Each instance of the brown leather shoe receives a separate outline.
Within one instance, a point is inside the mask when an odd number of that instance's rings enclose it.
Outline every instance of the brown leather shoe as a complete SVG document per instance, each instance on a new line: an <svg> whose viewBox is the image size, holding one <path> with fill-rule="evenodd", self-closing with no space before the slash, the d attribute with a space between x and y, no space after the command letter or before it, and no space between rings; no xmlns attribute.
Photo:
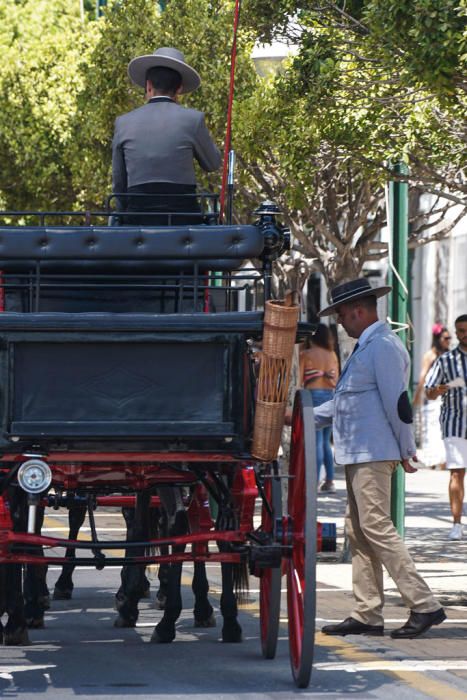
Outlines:
<svg viewBox="0 0 467 700"><path fill-rule="evenodd" d="M342 622L338 624L324 626L321 631L325 634L330 635L338 635L343 636L353 634L362 634L374 636L384 636L384 627L382 626L368 625L360 622L352 617L348 617Z"/></svg>
<svg viewBox="0 0 467 700"><path fill-rule="evenodd" d="M433 626L441 623L447 618L443 608L440 609L429 613L419 613L411 611L408 620L401 628L394 630L390 633L390 636L395 639L412 639L421 635Z"/></svg>

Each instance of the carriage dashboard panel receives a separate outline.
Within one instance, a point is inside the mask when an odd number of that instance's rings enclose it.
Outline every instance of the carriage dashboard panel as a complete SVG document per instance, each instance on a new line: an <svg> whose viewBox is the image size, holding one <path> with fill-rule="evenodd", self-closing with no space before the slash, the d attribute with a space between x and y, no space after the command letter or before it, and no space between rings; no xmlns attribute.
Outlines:
<svg viewBox="0 0 467 700"><path fill-rule="evenodd" d="M136 329L103 330L68 332L62 326L60 330L31 329L19 331L0 332L0 369L4 391L1 405L3 433L0 444L2 451L15 451L21 446L39 445L48 450L52 444L73 450L85 440L91 442L97 450L115 441L121 444L138 441L166 445L180 439L189 447L191 439L199 447L201 438L218 447L244 449L245 433L244 406L245 402L244 359L247 348L244 334L235 333L184 331L151 332Z"/></svg>

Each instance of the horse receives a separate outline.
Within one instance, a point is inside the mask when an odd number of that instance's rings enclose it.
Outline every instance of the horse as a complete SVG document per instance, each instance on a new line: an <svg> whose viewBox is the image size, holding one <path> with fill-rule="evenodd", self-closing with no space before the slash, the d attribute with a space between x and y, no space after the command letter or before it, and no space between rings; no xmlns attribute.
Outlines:
<svg viewBox="0 0 467 700"><path fill-rule="evenodd" d="M244 564L238 565L227 563L221 563L222 589L220 607L223 619L222 636L222 642L237 643L242 641L242 629L238 622L238 612L236 591L240 591L241 585L246 583L247 577ZM167 570L167 598L165 602L163 619L156 625L151 637L151 643L170 643L175 639L176 633L175 625L181 613L182 608L181 585L182 563L170 563ZM183 502L180 489L161 486L158 490L163 508L167 518L169 536L183 535L189 533L189 521ZM198 594L205 593L201 600L202 604L209 604L207 597L208 585L205 566L201 563L195 564L194 570L193 589L197 580ZM184 551L184 546L173 546L174 553Z"/></svg>
<svg viewBox="0 0 467 700"><path fill-rule="evenodd" d="M48 606L48 591L46 583L46 565L26 565L23 588L21 564L7 564L0 567L1 596L0 601L1 614L8 613L8 621L5 629L0 625L0 635L5 645L20 645L29 643L28 628L39 628L44 626L44 613ZM162 619L155 627L151 639L155 643L169 643L175 639L175 624L182 610L181 587L182 563L163 564L159 573L161 588L158 595L164 611ZM122 585L116 597L118 616L114 623L115 627L134 627L138 618L138 604L148 588L144 565L125 565L121 574ZM221 563L222 589L220 606L223 619L222 642L241 642L242 631L237 619L238 614L236 584L246 573L239 575L238 565ZM135 508L124 508L124 515L127 525L127 541L143 541L153 536L156 517L150 506L150 491L137 494ZM183 535L189 533L189 523L187 513L182 501L180 488L160 487L159 491L166 525L165 533L170 536ZM195 562L192 589L195 595L194 618L196 627L215 627L214 612L208 598L209 587L204 562ZM8 488L14 531L25 531L27 526L27 495L18 486ZM75 565L70 563L64 565L54 590L54 599L71 599L73 590L72 575ZM86 506L79 505L69 509L70 539L76 538L85 518ZM144 546L127 549L127 557L144 555ZM35 532L40 534L44 513L43 508L39 508ZM65 555L70 558L74 556L74 548L68 548ZM183 551L184 546L174 547L174 552ZM31 552L37 554L37 546Z"/></svg>
<svg viewBox="0 0 467 700"><path fill-rule="evenodd" d="M40 628L44 626L44 612L49 608L49 593L46 583L46 575L47 567L43 565L25 565L23 579L23 568L21 564L14 563L0 565L0 619L5 613L9 619L4 627L0 621L0 642L8 646L25 645L29 644L28 628ZM23 532L27 531L28 511L28 500L27 495L19 486L10 484L6 490L14 532ZM38 508L35 530L36 534L40 532L44 513L43 508ZM31 548L25 552L37 555L37 548Z"/></svg>
<svg viewBox="0 0 467 700"><path fill-rule="evenodd" d="M121 585L115 596L115 606L119 614L114 623L115 627L126 628L135 626L139 615L138 604L141 599L148 596L150 583L146 578L146 565L125 565L121 572ZM137 495L135 508L125 507L121 509L127 528L127 541L143 541L155 536L159 533L165 535L169 533L165 525L167 521L164 510L149 507L151 496L147 493ZM195 562L192 589L195 598L194 611L194 626L200 628L214 627L216 623L213 609L208 599L209 586L204 563ZM72 577L76 564L65 563L54 587L53 600L68 600L72 598L74 584ZM163 611L169 594L169 588L172 584L170 565L163 563L159 567L159 589L156 595L157 607ZM69 539L76 539L85 519L87 506L79 503L69 507ZM125 555L129 558L144 554L144 548L128 548ZM75 548L69 547L66 551L65 557L70 558L75 557Z"/></svg>

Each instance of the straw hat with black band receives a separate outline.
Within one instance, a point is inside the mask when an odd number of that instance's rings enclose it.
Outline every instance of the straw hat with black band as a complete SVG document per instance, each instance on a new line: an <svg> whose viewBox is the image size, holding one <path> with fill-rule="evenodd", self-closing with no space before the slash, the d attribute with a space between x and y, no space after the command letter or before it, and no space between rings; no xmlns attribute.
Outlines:
<svg viewBox="0 0 467 700"><path fill-rule="evenodd" d="M374 296L378 298L387 294L392 290L392 286L371 287L367 278L359 278L339 285L330 290L329 301L333 302L318 313L319 317L327 316L335 312L337 307L342 304L350 302L365 297Z"/></svg>
<svg viewBox="0 0 467 700"><path fill-rule="evenodd" d="M201 79L197 71L187 64L182 52L172 47L163 47L156 50L153 54L140 56L131 60L128 66L128 74L132 82L140 87L145 88L147 71L154 67L161 67L170 68L179 73L182 78L182 86L181 93L188 93L197 89L201 83Z"/></svg>

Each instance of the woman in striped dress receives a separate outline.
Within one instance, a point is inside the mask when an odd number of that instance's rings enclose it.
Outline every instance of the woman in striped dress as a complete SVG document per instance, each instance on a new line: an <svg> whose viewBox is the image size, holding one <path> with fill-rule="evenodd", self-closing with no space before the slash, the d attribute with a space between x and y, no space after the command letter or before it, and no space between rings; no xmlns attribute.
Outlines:
<svg viewBox="0 0 467 700"><path fill-rule="evenodd" d="M446 327L437 322L432 329L432 346L423 356L421 370L413 401L414 408L419 408L421 423L421 441L419 455L422 462L434 468L438 465L445 466L445 452L439 420L441 405L441 397L435 401L426 401L424 394L424 386L425 380L431 368L439 357L449 349L451 337Z"/></svg>

